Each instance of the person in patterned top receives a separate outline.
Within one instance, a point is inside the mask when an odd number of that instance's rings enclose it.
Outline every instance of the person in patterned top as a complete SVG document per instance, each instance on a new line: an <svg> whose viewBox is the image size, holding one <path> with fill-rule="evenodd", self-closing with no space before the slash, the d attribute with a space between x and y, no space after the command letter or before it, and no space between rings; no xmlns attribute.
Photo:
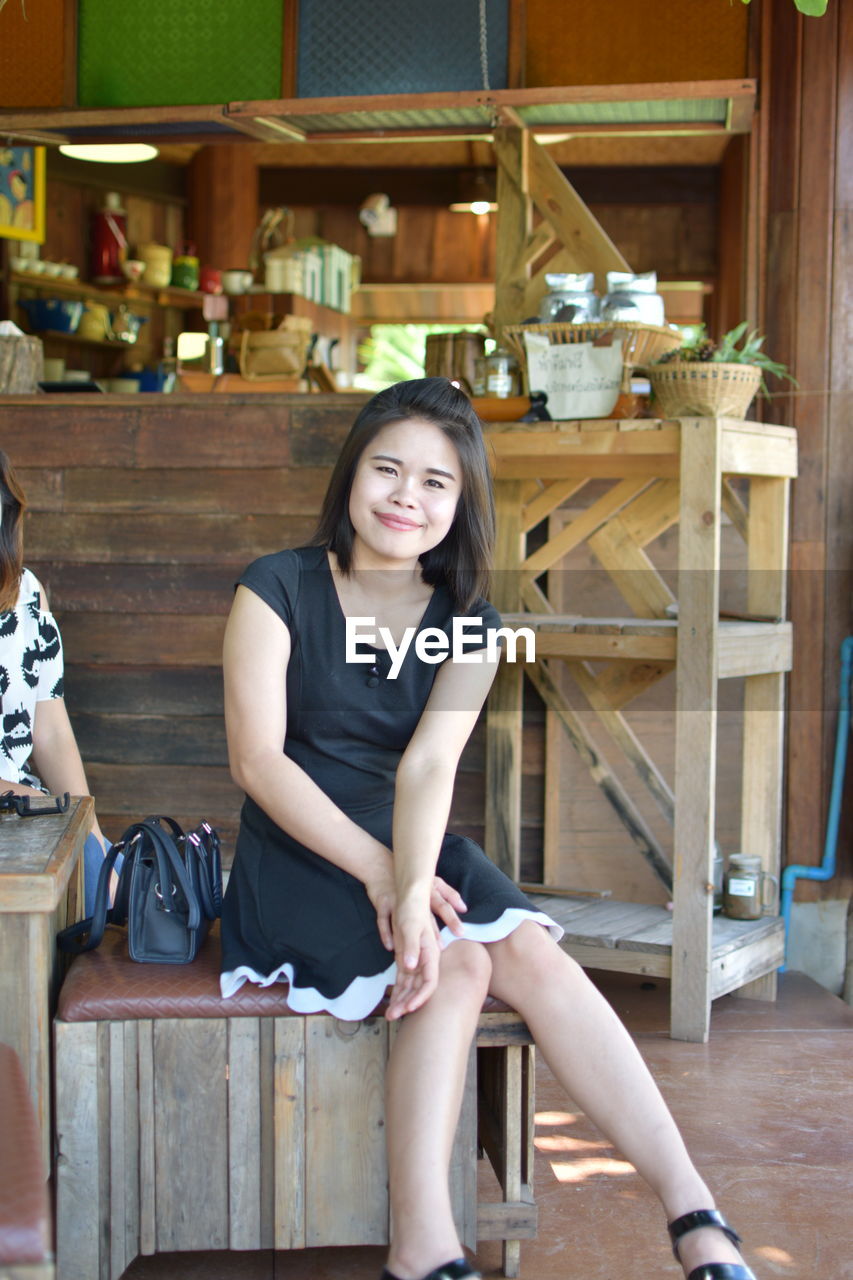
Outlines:
<svg viewBox="0 0 853 1280"><path fill-rule="evenodd" d="M32 572L23 565L22 517L27 502L7 456L0 450L0 792L27 795L59 794L90 795L81 757L65 704L63 650L59 629L49 608L45 590ZM84 847L86 914L90 914L99 870L107 846L95 817Z"/></svg>

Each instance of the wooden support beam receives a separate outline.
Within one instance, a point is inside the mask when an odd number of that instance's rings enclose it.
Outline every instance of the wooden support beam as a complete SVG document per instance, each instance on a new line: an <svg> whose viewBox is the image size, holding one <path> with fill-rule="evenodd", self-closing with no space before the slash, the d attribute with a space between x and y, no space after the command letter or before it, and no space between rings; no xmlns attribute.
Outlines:
<svg viewBox="0 0 853 1280"><path fill-rule="evenodd" d="M502 662L487 702L486 719L486 785L485 848L492 860L512 878L518 880L520 873L520 832L522 745L522 690L523 672L521 664ZM506 481L496 487L497 535L492 601L501 612L516 609L519 605L519 576L517 568L522 552L520 481Z"/></svg>
<svg viewBox="0 0 853 1280"><path fill-rule="evenodd" d="M724 477L722 483L721 501L723 511L744 541L748 541L748 512L739 495L732 485L730 480Z"/></svg>
<svg viewBox="0 0 853 1280"><path fill-rule="evenodd" d="M741 850L761 856L764 871L779 878L782 837L781 825L784 775L784 674L752 676L745 681L743 764L741 795ZM787 480L756 478L750 484L747 599L749 609L784 616L787 600L787 558L790 484ZM740 995L767 1000L776 999L777 976L774 972L740 987Z"/></svg>
<svg viewBox="0 0 853 1280"><path fill-rule="evenodd" d="M594 271L599 289L606 292L606 271L611 270L630 271L630 266L546 150L532 139L529 150L529 190L531 199L541 215L553 228L565 252L572 261L574 271Z"/></svg>
<svg viewBox="0 0 853 1280"><path fill-rule="evenodd" d="M524 532L528 532L584 487L587 481L571 478L551 482L529 501L525 502L522 514L522 526Z"/></svg>
<svg viewBox="0 0 853 1280"><path fill-rule="evenodd" d="M599 685L593 670L587 663L569 662L567 665L579 688L598 717L601 724L620 748L637 776L647 789L668 822L673 825L675 806L674 795L670 787L624 717L612 707Z"/></svg>
<svg viewBox="0 0 853 1280"><path fill-rule="evenodd" d="M650 688L672 670L673 663L655 663L648 661L617 661L611 663L598 673L598 686L602 694L614 710L620 709Z"/></svg>
<svg viewBox="0 0 853 1280"><path fill-rule="evenodd" d="M519 322L525 317L524 304L525 288L529 271L524 259L524 247L527 243L531 228L531 212L527 186L527 159L532 139L526 130L502 125L494 133L494 147L497 163L497 198L498 208L496 242L494 327L498 341L505 325Z"/></svg>
<svg viewBox="0 0 853 1280"><path fill-rule="evenodd" d="M645 488L648 483L648 476L637 479L628 479L618 482L590 507L580 514L542 547L525 559L522 566L524 573L534 578L553 565L575 547L587 539L606 520Z"/></svg>
<svg viewBox="0 0 853 1280"><path fill-rule="evenodd" d="M603 756L591 739L585 727L557 685L546 662L526 667L527 674L547 706L556 713L578 754L589 769L594 780L637 846L641 854L664 885L671 890L673 882L671 866L664 852L640 813Z"/></svg>
<svg viewBox="0 0 853 1280"><path fill-rule="evenodd" d="M667 616L667 607L675 602L675 596L644 550L634 541L621 517L617 515L608 521L587 540L587 544L633 611L640 617L662 618Z"/></svg>
<svg viewBox="0 0 853 1280"><path fill-rule="evenodd" d="M691 569L679 574L679 618L677 660L675 793L678 797L674 832L675 872L673 919L671 1031L673 1038L702 1042L708 1038L711 994L711 958L717 719L717 621L719 608L721 419L682 419L680 560Z"/></svg>

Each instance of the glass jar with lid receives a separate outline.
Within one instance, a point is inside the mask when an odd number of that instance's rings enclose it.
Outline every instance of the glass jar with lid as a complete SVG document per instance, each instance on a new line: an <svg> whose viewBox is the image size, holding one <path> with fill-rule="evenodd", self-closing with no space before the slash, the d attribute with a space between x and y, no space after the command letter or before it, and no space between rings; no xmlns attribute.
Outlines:
<svg viewBox="0 0 853 1280"><path fill-rule="evenodd" d="M500 398L508 398L519 394L520 381L518 361L513 354L502 348L496 348L493 352L485 357L485 395Z"/></svg>

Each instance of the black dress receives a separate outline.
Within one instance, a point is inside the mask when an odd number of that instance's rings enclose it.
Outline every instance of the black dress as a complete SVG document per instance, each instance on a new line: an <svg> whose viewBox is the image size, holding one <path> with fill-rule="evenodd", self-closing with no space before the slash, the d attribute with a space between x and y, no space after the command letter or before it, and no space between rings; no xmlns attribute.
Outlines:
<svg viewBox="0 0 853 1280"><path fill-rule="evenodd" d="M262 557L247 568L239 581L259 595L290 628L291 654L287 675L287 728L284 750L352 820L390 847L395 769L420 719L439 666L419 660L412 645L395 680L388 678L392 659L383 651L376 652L378 675L367 665L346 662L345 621L324 547L309 547ZM396 976L393 956L381 943L374 910L361 881L288 836L249 796L243 806L235 858L222 910L222 996L232 995L247 979L265 985L281 979L289 981L288 1005L299 1013L326 1011L353 1021L371 1014ZM538 920L558 938L563 930L533 906L471 839L446 834L436 871L459 891L469 910L461 916L466 937L486 942L504 938L525 919ZM453 612L450 594L442 586L435 589L417 630L436 628L451 637ZM482 599L468 613L488 627L500 626L499 615ZM440 936L443 947L455 938L445 926ZM482 648L482 638L468 648Z"/></svg>

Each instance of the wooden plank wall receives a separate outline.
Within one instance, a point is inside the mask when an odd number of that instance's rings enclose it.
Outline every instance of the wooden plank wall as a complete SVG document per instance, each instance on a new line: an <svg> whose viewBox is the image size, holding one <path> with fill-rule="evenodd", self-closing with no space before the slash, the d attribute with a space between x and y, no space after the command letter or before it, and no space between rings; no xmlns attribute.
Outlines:
<svg viewBox="0 0 853 1280"><path fill-rule="evenodd" d="M775 398L765 418L798 427L801 471L792 494L791 608L795 638L794 669L790 680L786 849L788 861L815 865L822 856L837 718L840 642L853 631L853 452L850 447L853 383L850 355L853 326L853 0L838 0L820 20L802 18L791 5L762 6L758 57L763 99L754 156L760 207L756 312L773 356L788 363L800 382L795 392ZM839 873L826 885L799 881L797 898L848 897L853 889L853 813L846 803L839 847Z"/></svg>
<svg viewBox="0 0 853 1280"><path fill-rule="evenodd" d="M255 556L306 541L313 528L332 461L363 396L286 397L257 394L248 397L144 398L140 406L103 397L6 401L0 409L0 444L18 469L30 506L25 525L25 559L46 586L62 630L67 668L67 701L104 831L115 839L130 820L150 812L166 812L185 824L206 816L221 828L228 852L235 833L241 796L229 777L222 717L221 639L236 576Z"/></svg>

